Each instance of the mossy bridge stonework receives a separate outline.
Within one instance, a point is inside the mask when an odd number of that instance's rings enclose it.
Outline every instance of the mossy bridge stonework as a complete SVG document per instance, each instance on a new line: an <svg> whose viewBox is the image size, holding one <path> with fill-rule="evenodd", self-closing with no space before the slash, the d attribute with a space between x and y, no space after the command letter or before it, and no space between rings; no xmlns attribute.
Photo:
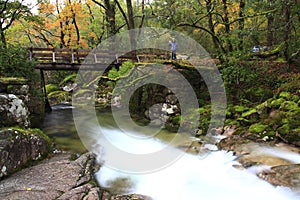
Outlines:
<svg viewBox="0 0 300 200"><path fill-rule="evenodd" d="M30 61L35 62L35 69L40 70L42 86L46 92L45 82L44 71L54 70L55 71L69 71L88 70L103 71L110 68L114 67L118 67L124 62L130 60L134 62L152 62L155 60L168 60L170 56L170 52L150 49L128 52L121 52L106 50L98 50L81 49L59 48L29 48L29 57ZM44 91L46 107L46 110L52 110L48 100L47 95Z"/></svg>

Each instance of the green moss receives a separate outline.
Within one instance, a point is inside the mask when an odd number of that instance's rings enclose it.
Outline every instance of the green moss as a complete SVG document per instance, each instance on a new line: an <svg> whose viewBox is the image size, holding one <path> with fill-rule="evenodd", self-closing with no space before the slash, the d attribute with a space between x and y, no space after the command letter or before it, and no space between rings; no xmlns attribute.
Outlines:
<svg viewBox="0 0 300 200"><path fill-rule="evenodd" d="M34 134L39 136L45 140L49 143L51 143L52 142L50 138L41 130L36 128L27 128L15 127L11 127L13 128L9 128L11 129L19 132L25 135L31 136L29 135Z"/></svg>
<svg viewBox="0 0 300 200"><path fill-rule="evenodd" d="M249 111L242 113L242 118L246 118L254 114L257 114L257 110L255 109L250 109Z"/></svg>
<svg viewBox="0 0 300 200"><path fill-rule="evenodd" d="M89 97L92 93L93 95L93 91L88 89L81 89L77 91L74 95L74 97L80 97L85 95L89 95Z"/></svg>
<svg viewBox="0 0 300 200"><path fill-rule="evenodd" d="M241 113L246 111L250 109L249 108L244 106L238 105L236 106L234 106L233 109L235 113Z"/></svg>
<svg viewBox="0 0 300 200"><path fill-rule="evenodd" d="M289 124L284 124L284 125L278 128L277 130L279 134L286 135L290 133L290 128Z"/></svg>
<svg viewBox="0 0 300 200"><path fill-rule="evenodd" d="M298 104L299 106L298 102L300 98L298 95L294 95L291 97L291 101L292 101Z"/></svg>
<svg viewBox="0 0 300 200"><path fill-rule="evenodd" d="M251 122L247 119L241 117L236 120L240 123L238 124L241 124L243 126L247 126L251 124Z"/></svg>
<svg viewBox="0 0 300 200"><path fill-rule="evenodd" d="M6 85L10 84L14 85L15 84L19 85L23 85L28 83L28 80L24 78L20 77L0 77L0 83L6 84Z"/></svg>
<svg viewBox="0 0 300 200"><path fill-rule="evenodd" d="M290 111L299 109L298 104L292 101L286 101L281 104L279 109L285 111Z"/></svg>
<svg viewBox="0 0 300 200"><path fill-rule="evenodd" d="M239 122L237 120L231 119L226 119L224 124L226 125L224 126L229 125L236 125L237 127L241 126Z"/></svg>
<svg viewBox="0 0 300 200"><path fill-rule="evenodd" d="M268 110L269 106L269 102L267 101L264 102L260 104L255 107L258 114L266 114Z"/></svg>
<svg viewBox="0 0 300 200"><path fill-rule="evenodd" d="M270 106L275 109L278 109L281 105L282 103L286 101L285 99L281 98L277 99L276 99L272 101L271 100Z"/></svg>
<svg viewBox="0 0 300 200"><path fill-rule="evenodd" d="M50 98L54 98L53 97L57 98L61 97L62 98L66 96L67 95L69 95L69 92L63 91L55 91L48 94L49 99Z"/></svg>
<svg viewBox="0 0 300 200"><path fill-rule="evenodd" d="M286 100L290 100L291 96L292 95L288 92L282 92L279 94L279 98L282 98Z"/></svg>
<svg viewBox="0 0 300 200"><path fill-rule="evenodd" d="M55 91L60 91L60 89L57 85L53 84L48 84L44 87L46 87L46 92L47 94L51 93Z"/></svg>
<svg viewBox="0 0 300 200"><path fill-rule="evenodd" d="M72 74L70 75L65 78L64 77L64 81L63 79L59 84L60 86L65 85L71 82L72 83L76 81L77 74Z"/></svg>
<svg viewBox="0 0 300 200"><path fill-rule="evenodd" d="M269 127L270 126L260 123L255 123L257 124L252 124L249 128L249 132L254 133L261 133L268 129Z"/></svg>
<svg viewBox="0 0 300 200"><path fill-rule="evenodd" d="M296 128L300 127L300 109L296 109L298 110L294 110L286 112L282 112L281 115L283 118L282 117L282 121L284 124L288 124L292 127L290 128Z"/></svg>
<svg viewBox="0 0 300 200"><path fill-rule="evenodd" d="M262 137L267 136L271 138L275 138L276 134L276 132L271 130L269 131L270 130L266 131L265 131L263 135L262 136Z"/></svg>
<svg viewBox="0 0 300 200"><path fill-rule="evenodd" d="M181 116L179 115L180 116L175 116L171 118L171 123L174 124L179 125L181 121Z"/></svg>

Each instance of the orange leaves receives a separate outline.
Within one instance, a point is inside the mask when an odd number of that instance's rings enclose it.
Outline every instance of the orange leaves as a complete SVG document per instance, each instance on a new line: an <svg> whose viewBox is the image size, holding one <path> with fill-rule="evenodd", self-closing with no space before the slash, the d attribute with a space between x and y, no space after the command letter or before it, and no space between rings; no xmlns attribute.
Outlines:
<svg viewBox="0 0 300 200"><path fill-rule="evenodd" d="M85 1L73 0L69 0L49 1L39 4L39 15L42 19L43 23L38 25L37 31L39 35L35 38L39 38L43 42L47 41L48 45L50 44L54 46L63 47L78 48L83 47L87 48L87 44L84 40L84 35L83 37L82 31L86 31L89 24L89 20L85 20L89 17L87 12L85 11L84 6Z"/></svg>

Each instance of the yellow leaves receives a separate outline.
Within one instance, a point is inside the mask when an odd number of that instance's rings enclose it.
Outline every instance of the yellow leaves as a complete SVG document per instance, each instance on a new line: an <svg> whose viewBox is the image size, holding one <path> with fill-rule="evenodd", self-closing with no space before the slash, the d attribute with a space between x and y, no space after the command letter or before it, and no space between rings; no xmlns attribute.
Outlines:
<svg viewBox="0 0 300 200"><path fill-rule="evenodd" d="M95 39L97 39L97 37L96 33L92 32L91 31L88 35L88 37Z"/></svg>
<svg viewBox="0 0 300 200"><path fill-rule="evenodd" d="M37 6L39 6L38 11L39 9L39 14L42 15L53 14L55 11L55 6L52 4L48 2L43 3L45 2L41 3Z"/></svg>
<svg viewBox="0 0 300 200"><path fill-rule="evenodd" d="M78 48L82 46L87 47L87 45L84 39L83 32L86 37L88 33L87 31L90 21L86 19L89 17L89 13L84 9L84 3L88 2L85 0L80 1L76 0L69 0L51 1L47 0L46 2L39 4L39 14L43 20L43 24L36 24L35 26L38 33L41 41L50 41L52 44L60 46L63 44L67 47Z"/></svg>

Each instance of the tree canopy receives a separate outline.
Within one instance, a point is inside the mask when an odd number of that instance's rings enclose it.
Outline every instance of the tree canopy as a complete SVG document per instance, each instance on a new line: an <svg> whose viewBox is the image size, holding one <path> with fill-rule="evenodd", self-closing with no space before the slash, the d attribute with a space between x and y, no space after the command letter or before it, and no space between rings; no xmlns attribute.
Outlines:
<svg viewBox="0 0 300 200"><path fill-rule="evenodd" d="M192 0L188 1L172 0L57 0L38 0L36 6L38 11L34 12L24 0L0 0L0 41L3 46L18 44L24 46L55 47L66 48L93 48L106 38L123 30L150 26L166 28L188 34L201 44L214 56L225 59L229 56L240 57L246 53L249 53L254 45L267 46L272 49L280 48L281 54L287 61L300 54L300 42L299 38L300 32L300 0Z"/></svg>

